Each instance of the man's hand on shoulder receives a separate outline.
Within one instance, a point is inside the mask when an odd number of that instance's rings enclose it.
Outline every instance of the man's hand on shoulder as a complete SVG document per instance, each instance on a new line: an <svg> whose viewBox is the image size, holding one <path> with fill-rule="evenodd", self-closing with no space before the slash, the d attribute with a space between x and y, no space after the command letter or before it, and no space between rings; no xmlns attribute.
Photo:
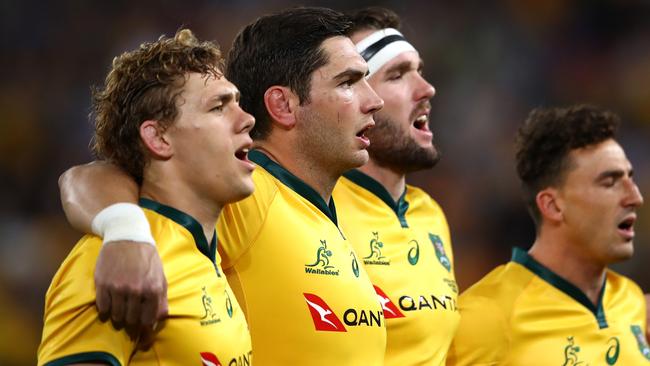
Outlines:
<svg viewBox="0 0 650 366"><path fill-rule="evenodd" d="M166 316L168 311L167 298L167 284L161 261L156 247L147 243L142 243L131 241L115 241L104 244L98 257L95 270L96 303L100 318L104 321L110 319L113 325L117 329L125 328L130 337L135 340L139 340L139 347L145 349L150 347L153 336L158 329L158 322L163 320Z"/></svg>

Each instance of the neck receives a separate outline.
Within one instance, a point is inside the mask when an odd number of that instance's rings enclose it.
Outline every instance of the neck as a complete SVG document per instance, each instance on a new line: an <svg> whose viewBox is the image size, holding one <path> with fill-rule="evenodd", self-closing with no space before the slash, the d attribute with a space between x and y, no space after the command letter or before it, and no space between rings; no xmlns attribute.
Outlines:
<svg viewBox="0 0 650 366"><path fill-rule="evenodd" d="M579 288L589 299L595 305L597 305L603 285L606 272L606 267L587 258L576 250L574 243L563 241L562 238L539 235L529 252L532 257L540 263Z"/></svg>
<svg viewBox="0 0 650 366"><path fill-rule="evenodd" d="M271 144L265 144L262 142L254 148L262 152L285 169L303 181L317 192L326 203L330 202L332 192L337 181L341 174L332 173L323 168L313 161L309 160L304 154L296 153L287 150L274 148Z"/></svg>
<svg viewBox="0 0 650 366"><path fill-rule="evenodd" d="M175 175L165 174L155 169L149 169L145 171L143 182L140 193L141 196L174 208L183 212L196 219L202 227L207 242L210 243L214 234L216 222L221 210L222 205L204 197L199 194L199 190L193 189Z"/></svg>
<svg viewBox="0 0 650 366"><path fill-rule="evenodd" d="M366 165L359 168L360 171L374 179L384 186L384 187L389 193L395 202L397 202L403 193L405 188L405 174L402 172L398 172L392 169L380 166L371 158Z"/></svg>

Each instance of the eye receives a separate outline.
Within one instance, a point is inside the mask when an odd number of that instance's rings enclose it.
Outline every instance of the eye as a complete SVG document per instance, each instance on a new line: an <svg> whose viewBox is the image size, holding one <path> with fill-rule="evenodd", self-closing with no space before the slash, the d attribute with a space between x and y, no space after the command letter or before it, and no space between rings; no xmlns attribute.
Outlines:
<svg viewBox="0 0 650 366"><path fill-rule="evenodd" d="M617 180L617 178L613 176L608 176L601 180L601 182L602 186L608 188L612 187L616 184Z"/></svg>
<svg viewBox="0 0 650 366"><path fill-rule="evenodd" d="M403 74L402 72L396 72L388 75L388 80L392 81L396 80L400 80L402 78Z"/></svg>
<svg viewBox="0 0 650 366"><path fill-rule="evenodd" d="M210 112L222 112L224 108L224 105L222 104L219 105L214 107L210 109Z"/></svg>
<svg viewBox="0 0 650 366"><path fill-rule="evenodd" d="M355 82L355 80L349 79L347 79L339 84L338 86L345 87L343 88L348 88L352 86Z"/></svg>

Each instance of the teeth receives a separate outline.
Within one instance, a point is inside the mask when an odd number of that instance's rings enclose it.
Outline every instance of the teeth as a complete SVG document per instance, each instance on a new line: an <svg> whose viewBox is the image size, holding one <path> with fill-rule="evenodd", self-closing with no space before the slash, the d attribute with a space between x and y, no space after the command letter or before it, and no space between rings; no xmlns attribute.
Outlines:
<svg viewBox="0 0 650 366"><path fill-rule="evenodd" d="M428 116L424 115L420 116L416 119L416 121L421 122L426 122L428 120Z"/></svg>
<svg viewBox="0 0 650 366"><path fill-rule="evenodd" d="M249 151L249 149L247 148L245 148L241 150L243 153L248 153Z"/></svg>

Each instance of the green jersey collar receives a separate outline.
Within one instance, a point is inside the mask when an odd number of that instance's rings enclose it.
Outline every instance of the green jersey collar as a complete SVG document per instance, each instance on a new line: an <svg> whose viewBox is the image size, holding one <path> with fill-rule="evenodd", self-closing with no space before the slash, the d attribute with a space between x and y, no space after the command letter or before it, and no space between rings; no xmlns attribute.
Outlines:
<svg viewBox="0 0 650 366"><path fill-rule="evenodd" d="M524 250L520 248L514 247L512 255L512 261L525 267L542 279L567 295L590 310L596 318L600 330L608 327L603 305L603 299L605 291L606 278L603 284L596 307L581 290L577 287L549 269L537 261Z"/></svg>
<svg viewBox="0 0 650 366"><path fill-rule="evenodd" d="M310 202L320 210L324 214L338 227L336 211L334 201L331 197L329 206L324 200L313 188L280 165L272 160L263 153L257 150L252 150L248 155L249 159L264 169L285 185Z"/></svg>
<svg viewBox="0 0 650 366"><path fill-rule="evenodd" d="M408 209L409 205L405 198L406 192L406 188L396 203L383 185L371 177L356 169L354 169L342 174L349 180L367 190L376 196L380 199L393 210L399 220L400 224L403 228L409 228L408 224L406 220L405 215Z"/></svg>
<svg viewBox="0 0 650 366"><path fill-rule="evenodd" d="M139 203L141 207L149 209L171 220L184 227L190 232L194 239L196 245L200 252L210 259L212 263L216 265L217 234L215 229L213 237L209 246L202 227L197 220L189 215L174 208L146 198L140 198Z"/></svg>

